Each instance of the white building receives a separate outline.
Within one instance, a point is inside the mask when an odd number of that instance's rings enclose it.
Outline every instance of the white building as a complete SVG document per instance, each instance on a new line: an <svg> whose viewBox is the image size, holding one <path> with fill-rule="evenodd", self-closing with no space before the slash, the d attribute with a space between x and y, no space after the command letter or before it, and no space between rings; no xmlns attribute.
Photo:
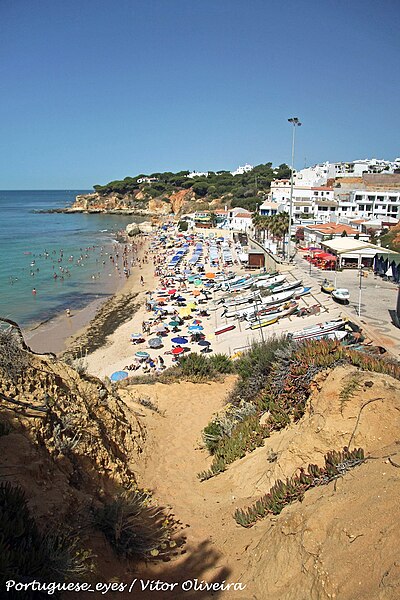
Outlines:
<svg viewBox="0 0 400 600"><path fill-rule="evenodd" d="M397 158L393 161L389 161L381 159L360 159L355 161L334 163L335 173L333 176L338 178L347 177L362 177L363 174L386 173L393 173L400 168L400 158Z"/></svg>
<svg viewBox="0 0 400 600"><path fill-rule="evenodd" d="M252 213L249 211L240 207L237 207L232 209L228 210L227 221L227 225L229 229L237 231L249 231L252 227Z"/></svg>
<svg viewBox="0 0 400 600"><path fill-rule="evenodd" d="M321 186L326 185L329 179L342 178L362 177L365 174L376 174L381 173L388 174L392 174L400 169L400 158L396 158L393 162L381 159L361 159L353 161L332 163L328 162L321 163L298 171L294 173L294 181L296 185L317 186Z"/></svg>
<svg viewBox="0 0 400 600"><path fill-rule="evenodd" d="M382 190L376 191L355 189L344 194L338 191L336 195L338 203L337 215L352 218L359 218L382 219L389 217L400 219L400 190Z"/></svg>
<svg viewBox="0 0 400 600"><path fill-rule="evenodd" d="M294 173L294 181L295 185L317 187L326 185L328 180L335 177L335 168L334 164L327 162L315 165L298 171Z"/></svg>
<svg viewBox="0 0 400 600"><path fill-rule="evenodd" d="M296 221L309 218L324 222L329 222L337 210L338 204L335 199L334 188L329 186L315 186L293 185L293 219ZM276 180L271 183L271 191L269 195L269 202L278 204L282 206L283 210L289 212L290 202L290 180L285 179L281 180Z"/></svg>
<svg viewBox="0 0 400 600"><path fill-rule="evenodd" d="M157 182L158 180L157 178L153 177L144 177L137 179L137 181L138 184L146 183L150 183Z"/></svg>
<svg viewBox="0 0 400 600"><path fill-rule="evenodd" d="M239 175L252 171L254 167L247 163L243 166L240 166L234 171L230 173L234 176Z"/></svg>
<svg viewBox="0 0 400 600"><path fill-rule="evenodd" d="M186 176L188 178L203 177L208 177L209 172L200 172L195 171L191 172Z"/></svg>
<svg viewBox="0 0 400 600"><path fill-rule="evenodd" d="M273 216L285 209L282 205L283 204L276 203L278 202L265 201L260 205L259 210L259 214L263 216Z"/></svg>

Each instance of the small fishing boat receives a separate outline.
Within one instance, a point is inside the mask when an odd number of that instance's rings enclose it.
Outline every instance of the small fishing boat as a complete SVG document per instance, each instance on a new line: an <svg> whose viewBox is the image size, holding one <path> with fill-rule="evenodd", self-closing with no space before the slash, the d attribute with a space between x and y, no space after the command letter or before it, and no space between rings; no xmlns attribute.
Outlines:
<svg viewBox="0 0 400 600"><path fill-rule="evenodd" d="M301 286L302 286L302 280L295 280L295 281L282 285L273 289L273 293L278 293L286 291L297 288Z"/></svg>
<svg viewBox="0 0 400 600"><path fill-rule="evenodd" d="M262 273L254 274L253 277L258 280L263 279L269 279L279 275L281 274L277 271L276 271L272 273Z"/></svg>
<svg viewBox="0 0 400 600"><path fill-rule="evenodd" d="M228 284L227 283L228 287L227 291L231 292L244 290L250 288L253 284L253 279L251 278L252 279L247 279L246 281L233 285Z"/></svg>
<svg viewBox="0 0 400 600"><path fill-rule="evenodd" d="M219 335L226 332L230 331L236 328L236 326L234 325L230 325L222 328L217 329L214 333L215 335Z"/></svg>
<svg viewBox="0 0 400 600"><path fill-rule="evenodd" d="M296 332L289 334L292 339L298 341L315 338L320 339L324 337L328 334L332 332L340 329L344 327L346 323L346 321L339 319L337 319L305 328Z"/></svg>
<svg viewBox="0 0 400 600"><path fill-rule="evenodd" d="M279 320L279 315L278 317L275 313L268 318L266 318L262 321L251 324L247 329L255 330L274 324Z"/></svg>
<svg viewBox="0 0 400 600"><path fill-rule="evenodd" d="M336 289L333 283L328 281L327 279L324 279L323 283L321 285L321 290L322 292L330 294Z"/></svg>
<svg viewBox="0 0 400 600"><path fill-rule="evenodd" d="M347 304L349 303L350 295L349 290L345 288L339 288L332 291L331 295L334 300L340 303Z"/></svg>
<svg viewBox="0 0 400 600"><path fill-rule="evenodd" d="M319 340L320 339L334 339L340 341L344 340L347 335L348 337L348 331L336 330L331 332L322 334L319 336L314 337L313 339Z"/></svg>
<svg viewBox="0 0 400 600"><path fill-rule="evenodd" d="M262 318L276 312L285 311L292 308L298 309L298 303L293 300L287 302L280 305L272 305L268 307L263 308L253 315L252 319L257 319L258 317Z"/></svg>
<svg viewBox="0 0 400 600"><path fill-rule="evenodd" d="M234 307L241 304L250 303L257 301L261 302L261 296L259 292L254 293L243 296L238 296L232 299L227 300L221 299L216 303L223 304L226 308L230 307Z"/></svg>
<svg viewBox="0 0 400 600"><path fill-rule="evenodd" d="M271 278L267 277L260 278L254 281L254 285L257 287L262 287L267 288L275 286L273 285L278 285L284 282L287 276L283 275L278 275L276 276Z"/></svg>
<svg viewBox="0 0 400 600"><path fill-rule="evenodd" d="M294 294L293 294L296 299L300 297L308 294L311 293L311 287L302 287L304 288L294 290Z"/></svg>
<svg viewBox="0 0 400 600"><path fill-rule="evenodd" d="M276 322L282 318L289 316L294 313L297 309L297 304L294 306L292 306L285 310L277 312L272 313L262 318L257 319L257 321L253 321L249 328L252 330L261 328L267 326Z"/></svg>
<svg viewBox="0 0 400 600"><path fill-rule="evenodd" d="M295 290L289 290L284 292L273 294L264 298L262 302L263 306L266 305L278 304L286 301L292 298L295 294Z"/></svg>

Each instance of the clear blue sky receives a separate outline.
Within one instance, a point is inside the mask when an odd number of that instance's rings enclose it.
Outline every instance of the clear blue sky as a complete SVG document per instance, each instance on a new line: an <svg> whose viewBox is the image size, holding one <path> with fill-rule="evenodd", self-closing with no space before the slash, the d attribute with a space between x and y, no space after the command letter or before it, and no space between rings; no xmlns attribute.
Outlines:
<svg viewBox="0 0 400 600"><path fill-rule="evenodd" d="M231 169L246 162L290 163L292 130L286 118L297 115L304 123L298 131L295 167L327 160L335 161L369 157L392 159L400 155L399 112L400 4L398 0L114 0L0 0L0 189L78 189L144 172L189 169L206 170Z"/></svg>

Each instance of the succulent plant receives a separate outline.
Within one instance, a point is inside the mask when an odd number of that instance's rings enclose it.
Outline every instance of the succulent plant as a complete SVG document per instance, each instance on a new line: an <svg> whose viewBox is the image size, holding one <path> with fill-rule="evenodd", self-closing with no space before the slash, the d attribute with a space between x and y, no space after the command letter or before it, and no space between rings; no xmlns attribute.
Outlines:
<svg viewBox="0 0 400 600"><path fill-rule="evenodd" d="M278 479L268 492L246 510L239 509L235 511L234 516L237 523L244 527L250 527L255 524L257 520L264 517L270 513L276 515L280 514L285 506L295 501L302 501L305 491L315 486L326 484L364 461L364 451L361 447L351 451L345 446L342 451L331 450L325 456L325 467L319 467L313 464L308 464L307 471L301 467L298 473L284 481Z"/></svg>

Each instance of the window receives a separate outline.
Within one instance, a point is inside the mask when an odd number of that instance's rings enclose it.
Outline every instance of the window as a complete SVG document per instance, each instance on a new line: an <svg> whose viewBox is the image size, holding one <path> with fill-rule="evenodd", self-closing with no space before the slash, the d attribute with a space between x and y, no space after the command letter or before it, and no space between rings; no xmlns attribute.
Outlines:
<svg viewBox="0 0 400 600"><path fill-rule="evenodd" d="M375 196L368 195L368 201L370 202L374 202L375 198Z"/></svg>
<svg viewBox="0 0 400 600"><path fill-rule="evenodd" d="M377 201L383 201L384 199L384 197L382 196L377 196Z"/></svg>
<svg viewBox="0 0 400 600"><path fill-rule="evenodd" d="M362 212L364 210L364 206L365 205L361 204L360 203L359 208Z"/></svg>
<svg viewBox="0 0 400 600"><path fill-rule="evenodd" d="M355 198L356 201L361 201L363 198L363 196L361 195L356 195Z"/></svg>
<svg viewBox="0 0 400 600"><path fill-rule="evenodd" d="M396 197L391 196L390 198L389 196L389 201L392 202L396 202Z"/></svg>

